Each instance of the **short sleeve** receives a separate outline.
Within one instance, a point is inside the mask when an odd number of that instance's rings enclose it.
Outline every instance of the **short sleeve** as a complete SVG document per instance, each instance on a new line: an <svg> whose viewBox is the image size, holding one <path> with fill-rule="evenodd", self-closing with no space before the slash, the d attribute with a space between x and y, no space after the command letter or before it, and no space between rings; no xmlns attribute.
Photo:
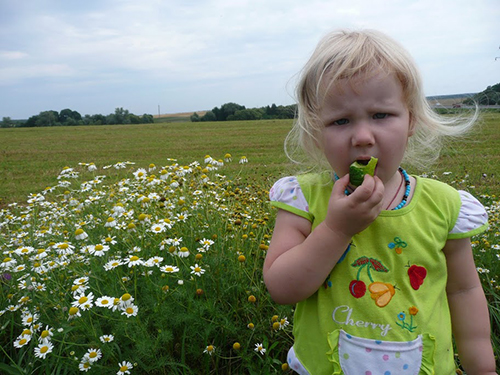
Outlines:
<svg viewBox="0 0 500 375"><path fill-rule="evenodd" d="M461 200L461 206L457 220L453 229L449 233L448 238L451 239L467 238L483 232L488 228L488 215L484 207L476 198L466 191L460 190L459 192Z"/></svg>
<svg viewBox="0 0 500 375"><path fill-rule="evenodd" d="M288 176L280 179L274 184L269 193L269 197L272 205L277 208L285 210L305 218L311 221L311 216L309 213L309 207L296 176Z"/></svg>

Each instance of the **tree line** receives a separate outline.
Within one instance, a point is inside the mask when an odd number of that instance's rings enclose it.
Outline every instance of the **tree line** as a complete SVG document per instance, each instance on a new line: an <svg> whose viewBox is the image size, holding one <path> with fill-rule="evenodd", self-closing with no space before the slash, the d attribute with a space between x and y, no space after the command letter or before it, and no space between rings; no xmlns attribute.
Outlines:
<svg viewBox="0 0 500 375"><path fill-rule="evenodd" d="M466 99L463 103L467 105L473 105L477 103L479 105L500 105L500 82L492 86L489 86L481 92L476 94L471 98Z"/></svg>
<svg viewBox="0 0 500 375"><path fill-rule="evenodd" d="M277 106L273 103L272 105L258 108L246 108L245 106L230 102L223 104L220 108L216 107L208 111L203 116L199 116L196 112L190 117L191 122L210 121L234 121L249 120L272 119L293 119L296 113L297 107L295 104L286 106L281 105Z"/></svg>
<svg viewBox="0 0 500 375"><path fill-rule="evenodd" d="M38 115L31 116L27 121L17 120L13 120L9 117L3 117L0 127L36 127L59 126L97 125L132 124L140 124L153 123L153 116L149 114L145 114L138 116L121 107L115 109L114 113L107 115L98 114L81 116L79 112L69 109L64 109L59 112L52 110L40 112Z"/></svg>

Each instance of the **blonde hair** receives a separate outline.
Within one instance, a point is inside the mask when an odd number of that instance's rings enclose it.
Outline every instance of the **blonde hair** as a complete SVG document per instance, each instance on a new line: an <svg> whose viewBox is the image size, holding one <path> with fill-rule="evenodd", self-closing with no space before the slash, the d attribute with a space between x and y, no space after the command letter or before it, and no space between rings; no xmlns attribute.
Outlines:
<svg viewBox="0 0 500 375"><path fill-rule="evenodd" d="M285 141L285 152L292 161L302 162L298 159L306 159L316 167L323 168L328 165L324 157L321 145L322 130L324 126L318 115L323 103L325 93L332 84L337 84L344 79L352 80L356 78L366 79L378 73L395 74L402 86L404 100L409 111L414 134L409 140L403 162L419 168L426 168L438 158L445 137L464 135L477 120L477 108L472 116L465 118L438 115L430 106L424 95L420 74L412 57L399 43L382 33L372 30L353 31L339 30L327 34L318 44L311 57L302 70L296 91L298 108L298 113L293 127Z"/></svg>

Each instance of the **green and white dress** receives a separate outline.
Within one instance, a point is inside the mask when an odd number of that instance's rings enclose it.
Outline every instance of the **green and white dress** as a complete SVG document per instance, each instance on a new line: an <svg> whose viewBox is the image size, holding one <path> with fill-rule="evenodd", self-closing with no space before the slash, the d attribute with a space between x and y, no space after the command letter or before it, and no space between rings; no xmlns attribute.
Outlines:
<svg viewBox="0 0 500 375"><path fill-rule="evenodd" d="M376 220L366 229L352 238L351 244L318 291L307 299L297 304L294 317L294 345L289 352L288 361L291 368L301 374L393 375L398 374L431 374L450 375L455 373L450 314L446 292L447 272L445 255L442 250L447 240L471 237L487 229L488 216L483 206L469 193L457 190L443 183L430 179L416 177L416 184L411 201L401 209L393 211L382 211ZM271 188L270 197L272 205L305 218L312 223L312 230L325 219L333 183L329 173L282 178Z"/></svg>

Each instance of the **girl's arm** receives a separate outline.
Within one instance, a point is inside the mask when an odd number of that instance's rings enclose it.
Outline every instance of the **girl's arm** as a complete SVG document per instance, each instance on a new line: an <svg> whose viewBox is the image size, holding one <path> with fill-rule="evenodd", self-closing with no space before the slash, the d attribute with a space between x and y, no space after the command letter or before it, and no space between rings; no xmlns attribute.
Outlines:
<svg viewBox="0 0 500 375"><path fill-rule="evenodd" d="M487 303L481 283L476 270L469 238L448 240L443 250L446 256L448 272L447 292L451 315L453 332L457 346L461 363L468 375L487 375L495 374L495 362L490 337L490 323Z"/></svg>
<svg viewBox="0 0 500 375"><path fill-rule="evenodd" d="M348 175L336 181L331 195L326 219L311 232L311 222L304 218L284 210L279 210L277 217L272 239L267 253L263 271L264 280L271 296L277 303L286 304L293 304L303 300L315 293L324 282L350 243L352 236L367 227L377 217L381 210L381 203L383 196L383 183L377 178L366 176L363 184L353 193L347 197L343 194L349 179Z"/></svg>

